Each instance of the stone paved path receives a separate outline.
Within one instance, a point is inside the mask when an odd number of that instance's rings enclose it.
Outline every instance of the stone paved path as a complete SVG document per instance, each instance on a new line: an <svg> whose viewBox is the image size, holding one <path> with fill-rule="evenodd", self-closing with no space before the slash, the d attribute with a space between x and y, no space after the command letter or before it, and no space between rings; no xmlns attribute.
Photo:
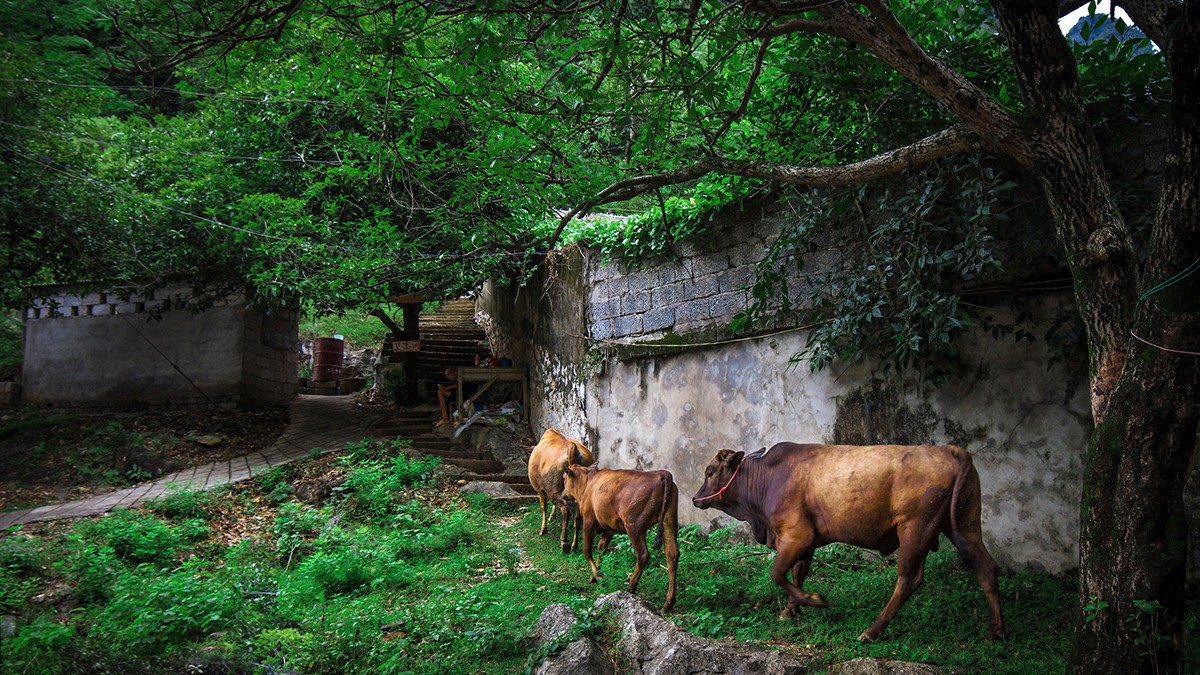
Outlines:
<svg viewBox="0 0 1200 675"><path fill-rule="evenodd" d="M327 396L299 395L290 406L290 423L282 436L271 447L239 458L191 468L162 477L152 482L78 501L0 513L0 530L21 523L99 515L119 506L130 507L160 496L170 490L202 490L240 481L265 472L274 467L308 456L316 447L325 452L342 449L347 443L371 436L372 419L355 409L348 396Z"/></svg>

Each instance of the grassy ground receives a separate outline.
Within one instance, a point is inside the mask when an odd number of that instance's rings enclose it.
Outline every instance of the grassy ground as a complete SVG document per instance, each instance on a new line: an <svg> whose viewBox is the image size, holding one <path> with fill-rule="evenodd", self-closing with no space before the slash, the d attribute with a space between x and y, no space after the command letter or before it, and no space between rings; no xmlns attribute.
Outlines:
<svg viewBox="0 0 1200 675"><path fill-rule="evenodd" d="M581 554L561 555L555 537L536 537L537 517L529 507L508 512L477 496L465 501L423 461L406 459L396 448L361 443L339 457L315 458L221 492L173 495L144 509L81 522L37 525L7 532L0 541L0 614L16 616L17 635L3 639L2 673L114 672L519 673L535 665L529 634L545 606L563 602L585 615L598 595L622 589L634 561L626 538L618 536L602 564L604 579L591 586ZM1000 583L1009 634L1002 644L983 643L986 614L982 594L946 546L930 558L925 586L907 603L880 642L863 646L855 640L888 598L895 580L894 564L868 561L854 550L830 546L820 552L807 587L824 593L835 606L825 610L806 610L796 620L778 621L784 598L766 577L770 554L761 546L736 542L727 530L705 537L693 527L682 532L679 598L671 619L699 636L748 640L811 657L816 666L865 655L927 662L955 671L1024 673L1062 671L1074 603L1074 580L1025 573L1005 574ZM656 551L638 594L657 607L667 589L661 554ZM300 503L293 494L295 486L313 482L333 486L329 499L321 507Z"/></svg>

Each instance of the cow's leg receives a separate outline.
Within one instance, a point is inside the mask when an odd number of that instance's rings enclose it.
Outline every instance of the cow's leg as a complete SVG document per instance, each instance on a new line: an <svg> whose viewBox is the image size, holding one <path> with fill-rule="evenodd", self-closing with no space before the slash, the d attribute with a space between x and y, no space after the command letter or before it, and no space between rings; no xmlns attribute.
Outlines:
<svg viewBox="0 0 1200 675"><path fill-rule="evenodd" d="M789 599L787 605L779 617L785 618L794 617L799 606L827 607L829 603L819 594L806 592L788 580L788 574L803 560L811 560L814 540L811 532L804 532L803 536L781 539L777 543L777 554L770 571L771 580L787 592Z"/></svg>
<svg viewBox="0 0 1200 675"><path fill-rule="evenodd" d="M584 556L590 568L590 574L589 583L596 583L600 577L598 565L594 562L592 554L593 548L593 541L595 533L595 523L591 522L584 522L583 527L583 537L582 548Z"/></svg>
<svg viewBox="0 0 1200 675"><path fill-rule="evenodd" d="M991 642L1003 637L1005 629L999 599L996 564L984 545L980 532L953 532L951 538L964 562L973 573L987 600L989 614L988 629L986 639Z"/></svg>
<svg viewBox="0 0 1200 675"><path fill-rule="evenodd" d="M579 540L583 522L581 514L577 506L575 510L574 519L574 528L571 545L571 549L578 550L579 546Z"/></svg>
<svg viewBox="0 0 1200 675"><path fill-rule="evenodd" d="M897 582L891 597L870 628L859 636L860 641L869 642L878 638L892 619L907 600L923 583L923 575L927 555L938 534L937 530L930 526L923 527L917 526L902 527L898 533L900 542L898 553L898 571Z"/></svg>
<svg viewBox="0 0 1200 675"><path fill-rule="evenodd" d="M635 553L635 566L633 574L630 580L628 589L630 593L636 593L637 586L648 562L650 556L649 549L646 542L646 531L642 531L630 530L628 534Z"/></svg>
<svg viewBox="0 0 1200 675"><path fill-rule="evenodd" d="M597 556L603 552L607 552L611 540L614 533L613 531L606 530L601 533L600 538L596 545Z"/></svg>
<svg viewBox="0 0 1200 675"><path fill-rule="evenodd" d="M660 533L664 544L663 548L667 563L669 583L666 599L662 609L663 614L670 611L675 603L676 593L676 573L680 554L677 539L678 524L677 519L677 497L672 483L672 492L669 496L663 520L660 526Z"/></svg>
<svg viewBox="0 0 1200 675"><path fill-rule="evenodd" d="M562 519L560 537L560 544L563 553L569 553L577 542L577 534L575 541L568 543L568 529L573 520L578 517L578 508L570 508L565 503L561 505L557 505L562 514Z"/></svg>
<svg viewBox="0 0 1200 675"><path fill-rule="evenodd" d="M541 526L538 535L542 536L546 535L548 530L547 523L547 499L545 493L539 489L535 489L538 498L541 517Z"/></svg>
<svg viewBox="0 0 1200 675"><path fill-rule="evenodd" d="M815 549L809 551L807 555L803 556L792 566L791 571L792 580L796 587L803 591L804 582L811 568L811 563ZM796 601L793 597L789 595L787 606L780 618L794 616L797 614L801 604Z"/></svg>

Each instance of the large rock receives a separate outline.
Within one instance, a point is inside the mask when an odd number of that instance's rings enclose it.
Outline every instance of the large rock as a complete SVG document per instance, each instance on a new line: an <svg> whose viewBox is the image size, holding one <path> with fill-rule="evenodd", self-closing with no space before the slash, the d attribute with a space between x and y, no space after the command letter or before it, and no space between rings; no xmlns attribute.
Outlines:
<svg viewBox="0 0 1200 675"><path fill-rule="evenodd" d="M745 643L723 640L710 640L691 635L656 614L648 604L629 593L622 591L598 598L594 610L608 609L616 619L622 637L617 646L618 652L614 657L621 663L621 673L648 675L670 675L676 673L691 673L777 675L794 675L806 672L807 665L798 658ZM576 673L580 675L606 675L612 671L607 659L597 659L590 639L581 638L541 664L537 673ZM541 645L549 642L544 636L560 637L570 630L569 619L561 609L551 605L539 620L538 638Z"/></svg>
<svg viewBox="0 0 1200 675"><path fill-rule="evenodd" d="M934 666L926 664L863 657L831 665L827 671L828 675L940 675L942 670Z"/></svg>
<svg viewBox="0 0 1200 675"><path fill-rule="evenodd" d="M494 498L520 496L509 484L498 481L473 481L464 484L459 490L459 494L474 493L482 493Z"/></svg>

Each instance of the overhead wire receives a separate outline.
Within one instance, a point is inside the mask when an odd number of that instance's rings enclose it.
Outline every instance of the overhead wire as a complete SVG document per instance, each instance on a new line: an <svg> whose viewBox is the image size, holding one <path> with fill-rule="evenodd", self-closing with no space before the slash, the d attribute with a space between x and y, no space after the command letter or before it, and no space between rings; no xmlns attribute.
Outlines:
<svg viewBox="0 0 1200 675"><path fill-rule="evenodd" d="M0 147L4 147L16 154L56 172L74 179L88 182L141 203L172 212L221 228L286 243L298 243L336 253L370 253L414 260L464 260L498 258L517 258L529 255L547 255L550 251L544 250L475 252L456 254L416 253L394 249L380 251L372 248L344 246L296 239L253 230L205 216L182 210L93 177L77 173L47 158L34 156L0 140Z"/></svg>

